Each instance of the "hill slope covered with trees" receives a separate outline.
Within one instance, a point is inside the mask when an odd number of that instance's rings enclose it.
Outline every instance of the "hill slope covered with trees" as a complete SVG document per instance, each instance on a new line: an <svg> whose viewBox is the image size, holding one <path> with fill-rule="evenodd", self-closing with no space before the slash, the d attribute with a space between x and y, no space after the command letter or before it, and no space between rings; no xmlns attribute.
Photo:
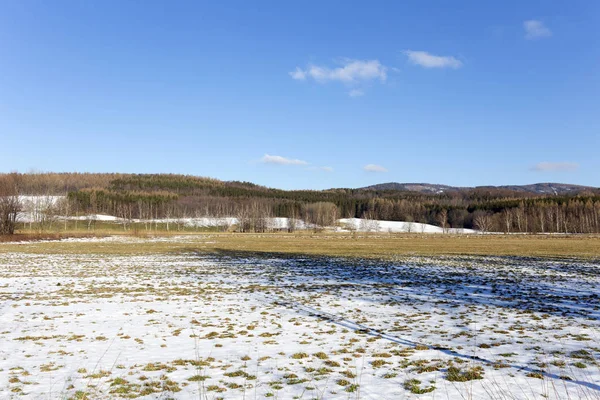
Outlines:
<svg viewBox="0 0 600 400"><path fill-rule="evenodd" d="M45 196L64 196L64 202L49 204L55 214L77 216L92 214L107 214L126 219L192 218L207 217L235 217L242 221L254 221L246 230L261 231L267 228L258 221L271 217L288 217L325 225L332 223L338 218L358 218L429 223L443 227L472 228L488 231L513 232L545 232L600 233L600 190L572 185L545 184L531 185L527 188L513 186L497 187L457 188L440 185L432 185L446 190L415 190L413 183L397 188L388 184L358 189L343 188L324 190L283 190L266 187L247 182L227 181L187 175L155 174L37 173L33 174L0 174L0 193L7 199L10 195ZM548 189L548 185L570 189L557 194L549 194L544 190L535 190L535 186Z"/></svg>

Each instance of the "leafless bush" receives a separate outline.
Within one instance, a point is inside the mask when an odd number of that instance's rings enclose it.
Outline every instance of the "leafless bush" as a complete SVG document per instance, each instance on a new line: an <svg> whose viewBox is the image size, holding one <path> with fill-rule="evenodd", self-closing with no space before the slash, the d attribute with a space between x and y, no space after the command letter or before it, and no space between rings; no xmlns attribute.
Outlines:
<svg viewBox="0 0 600 400"><path fill-rule="evenodd" d="M338 217L338 209L335 204L328 202L318 202L304 205L303 214L304 220L316 230L320 230L328 226L334 225Z"/></svg>
<svg viewBox="0 0 600 400"><path fill-rule="evenodd" d="M20 203L18 195L18 183L16 174L11 174L0 177L0 235L13 235L15 231L17 217L20 210Z"/></svg>

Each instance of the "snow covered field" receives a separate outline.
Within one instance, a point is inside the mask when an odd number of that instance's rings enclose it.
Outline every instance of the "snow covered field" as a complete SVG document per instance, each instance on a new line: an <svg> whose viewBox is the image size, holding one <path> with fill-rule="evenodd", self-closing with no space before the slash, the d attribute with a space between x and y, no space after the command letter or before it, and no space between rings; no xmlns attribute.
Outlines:
<svg viewBox="0 0 600 400"><path fill-rule="evenodd" d="M538 399L543 398L600 399L600 265L594 263L511 258L442 257L432 258L417 257L384 262L323 258L272 259L249 254L226 253L210 256L189 252L181 254L136 255L0 254L0 398L104 398L297 399Z"/></svg>

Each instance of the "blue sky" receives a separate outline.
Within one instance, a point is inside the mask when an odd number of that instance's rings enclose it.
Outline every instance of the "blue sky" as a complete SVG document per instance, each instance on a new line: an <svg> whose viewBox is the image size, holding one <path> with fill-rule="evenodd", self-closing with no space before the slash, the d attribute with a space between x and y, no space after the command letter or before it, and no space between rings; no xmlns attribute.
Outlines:
<svg viewBox="0 0 600 400"><path fill-rule="evenodd" d="M600 186L600 40L600 1L528 1L392 2L306 1L302 2L68 1L0 0L0 149L0 171L161 172L192 174L227 180L243 180L286 189L302 188L357 187L388 181L441 183L460 186L514 184L555 181Z"/></svg>

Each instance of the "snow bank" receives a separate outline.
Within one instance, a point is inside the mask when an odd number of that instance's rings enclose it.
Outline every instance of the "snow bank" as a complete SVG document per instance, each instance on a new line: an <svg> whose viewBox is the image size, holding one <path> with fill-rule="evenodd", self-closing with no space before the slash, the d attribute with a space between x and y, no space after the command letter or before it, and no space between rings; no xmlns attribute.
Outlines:
<svg viewBox="0 0 600 400"><path fill-rule="evenodd" d="M18 196L20 203L24 206L32 205L49 204L55 204L61 200L65 198L65 196L39 196L23 195Z"/></svg>
<svg viewBox="0 0 600 400"><path fill-rule="evenodd" d="M338 220L343 229L348 230L354 230L362 232L381 232L404 233L414 232L419 233L444 233L444 230L440 227L428 224L413 222L395 221L373 220L354 218L346 218ZM447 233L476 233L479 232L471 229L464 229L450 228Z"/></svg>

